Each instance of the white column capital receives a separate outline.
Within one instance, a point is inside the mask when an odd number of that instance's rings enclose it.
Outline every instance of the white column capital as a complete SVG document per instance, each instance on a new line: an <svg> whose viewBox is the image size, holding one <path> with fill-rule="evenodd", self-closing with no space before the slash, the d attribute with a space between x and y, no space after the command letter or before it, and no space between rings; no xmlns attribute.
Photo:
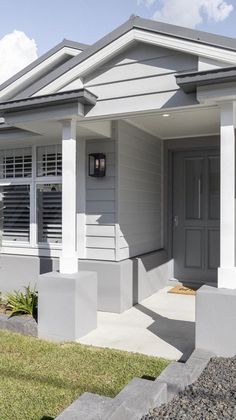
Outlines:
<svg viewBox="0 0 236 420"><path fill-rule="evenodd" d="M73 118L60 120L60 121L62 128L62 140L71 139L71 137L76 139L76 134L77 120L75 117L71 117Z"/></svg>
<svg viewBox="0 0 236 420"><path fill-rule="evenodd" d="M224 126L233 126L235 129L236 125L236 101L232 101L228 102L224 102L220 103L221 117L221 127Z"/></svg>

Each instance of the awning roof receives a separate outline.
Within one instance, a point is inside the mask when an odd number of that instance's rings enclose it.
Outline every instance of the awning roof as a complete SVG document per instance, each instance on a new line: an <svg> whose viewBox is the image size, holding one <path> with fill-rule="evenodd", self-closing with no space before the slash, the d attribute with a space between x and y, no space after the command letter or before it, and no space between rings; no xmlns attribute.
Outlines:
<svg viewBox="0 0 236 420"><path fill-rule="evenodd" d="M200 86L213 85L221 83L236 82L236 66L229 66L231 67L220 68L214 69L188 73L176 74L176 81L179 86L185 91L183 92L190 93L196 91L196 88Z"/></svg>
<svg viewBox="0 0 236 420"><path fill-rule="evenodd" d="M86 89L80 89L78 90L68 91L51 94L38 96L22 99L6 101L7 102L0 102L0 116L7 112L13 112L21 110L23 111L42 107L43 106L50 106L68 103L77 101L82 104L87 105L94 106L98 97Z"/></svg>

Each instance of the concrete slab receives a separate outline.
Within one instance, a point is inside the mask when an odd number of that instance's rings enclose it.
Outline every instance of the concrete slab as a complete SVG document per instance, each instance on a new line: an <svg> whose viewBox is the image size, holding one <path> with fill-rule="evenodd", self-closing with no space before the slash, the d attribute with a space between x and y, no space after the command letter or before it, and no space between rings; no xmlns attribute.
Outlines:
<svg viewBox="0 0 236 420"><path fill-rule="evenodd" d="M166 287L141 302L130 309L121 314L116 314L101 312L98 313L98 328L87 335L79 339L80 343L141 353L166 358L172 360L187 360L194 349L195 345L195 296L178 295L167 293L170 287Z"/></svg>

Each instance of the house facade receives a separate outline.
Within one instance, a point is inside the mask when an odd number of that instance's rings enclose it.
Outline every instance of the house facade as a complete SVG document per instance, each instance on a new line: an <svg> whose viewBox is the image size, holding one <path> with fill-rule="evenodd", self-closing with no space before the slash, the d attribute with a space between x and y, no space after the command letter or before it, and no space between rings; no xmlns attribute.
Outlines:
<svg viewBox="0 0 236 420"><path fill-rule="evenodd" d="M134 17L91 46L65 40L26 68L0 86L0 171L2 244L0 259L0 291L5 291L36 283L39 274L57 270L63 274L71 274L81 271L95 271L98 276L98 310L121 312L165 285L169 279L175 278L183 283L197 285L208 284L235 289L235 121L236 81L236 40L220 36ZM92 162L102 157L105 161L105 176L94 176Z"/></svg>

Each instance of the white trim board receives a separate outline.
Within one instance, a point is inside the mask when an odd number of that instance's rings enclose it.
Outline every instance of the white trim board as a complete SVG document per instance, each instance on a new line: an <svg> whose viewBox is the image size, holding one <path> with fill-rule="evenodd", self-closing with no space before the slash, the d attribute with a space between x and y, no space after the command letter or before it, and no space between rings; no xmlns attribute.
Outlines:
<svg viewBox="0 0 236 420"><path fill-rule="evenodd" d="M8 246L3 244L3 247L1 248L0 255L1 258L1 255L16 255L29 256L48 257L57 258L61 256L61 249L43 248L39 247L21 246L16 247L18 246L12 247L14 246Z"/></svg>

